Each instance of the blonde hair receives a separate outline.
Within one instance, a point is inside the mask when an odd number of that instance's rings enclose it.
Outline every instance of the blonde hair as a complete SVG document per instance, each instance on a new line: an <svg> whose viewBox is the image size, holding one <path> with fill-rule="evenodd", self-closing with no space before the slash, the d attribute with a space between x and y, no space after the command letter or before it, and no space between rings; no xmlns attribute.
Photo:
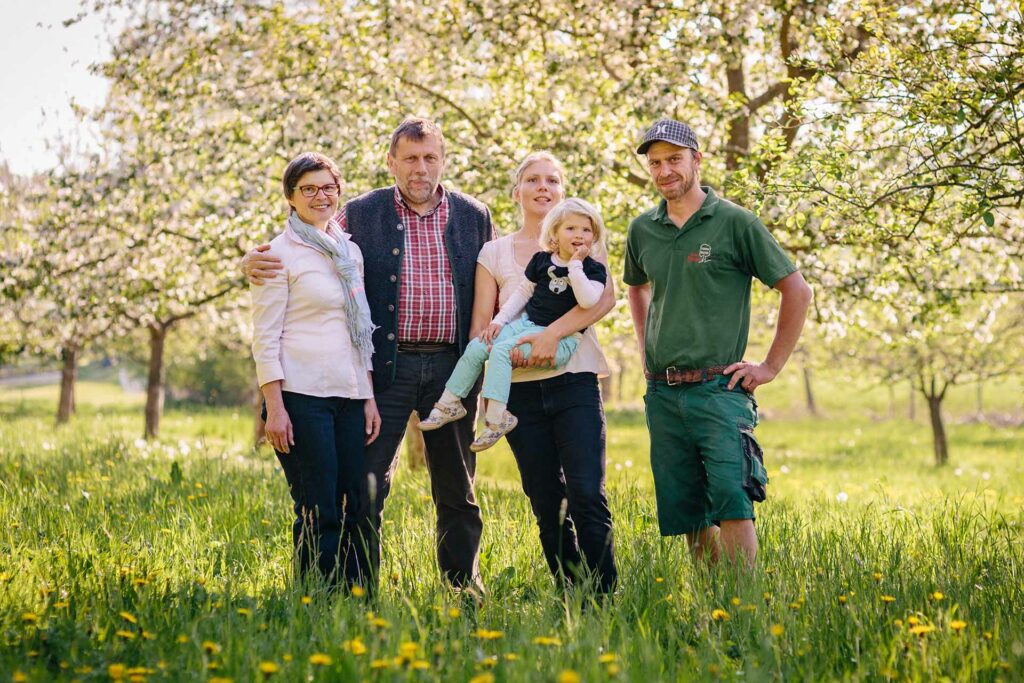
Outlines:
<svg viewBox="0 0 1024 683"><path fill-rule="evenodd" d="M565 181L565 170L561 162L551 153L545 150L529 153L518 165L512 175L512 179L513 183L511 192L514 192L521 182L522 178L529 166L540 161L547 161L553 164L556 168L564 189Z"/></svg>
<svg viewBox="0 0 1024 683"><path fill-rule="evenodd" d="M545 217L541 226L540 242L542 249L553 253L557 251L556 235L568 217L575 215L589 218L594 234L594 245L603 244L605 229L603 221L597 208L583 199L572 197L564 200L555 206Z"/></svg>

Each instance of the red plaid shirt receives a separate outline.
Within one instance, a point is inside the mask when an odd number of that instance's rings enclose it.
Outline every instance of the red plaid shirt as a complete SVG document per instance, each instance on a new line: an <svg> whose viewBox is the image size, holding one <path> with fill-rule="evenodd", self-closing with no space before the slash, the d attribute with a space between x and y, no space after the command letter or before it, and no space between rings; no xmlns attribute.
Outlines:
<svg viewBox="0 0 1024 683"><path fill-rule="evenodd" d="M433 210L422 216L410 209L396 186L395 191L395 208L406 229L399 297L398 322L398 340L404 342L455 343L457 334L456 299L451 270L444 241L444 233L449 214L448 194L439 186L441 200ZM343 230L347 230L347 216L343 210L337 218ZM372 258L372 255L364 254L364 258Z"/></svg>

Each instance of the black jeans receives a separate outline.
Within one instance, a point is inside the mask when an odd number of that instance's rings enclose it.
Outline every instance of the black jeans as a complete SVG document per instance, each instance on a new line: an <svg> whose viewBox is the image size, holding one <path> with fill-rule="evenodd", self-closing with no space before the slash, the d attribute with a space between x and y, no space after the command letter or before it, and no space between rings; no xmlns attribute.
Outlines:
<svg viewBox="0 0 1024 683"><path fill-rule="evenodd" d="M473 440L478 384L463 401L468 413L466 417L436 430L424 432L426 462L431 482L431 493L437 514L436 531L438 564L446 579L453 585L479 587L479 556L482 521L473 488L477 456L468 449ZM392 480L398 459L398 451L410 413L414 410L424 419L439 398L458 359L458 351L454 349L433 353L397 353L395 379L389 387L377 393L376 400L382 421L380 436L366 450L369 494L372 502L371 512L376 533L370 548L371 563L376 576L380 561L380 535L384 504L391 490Z"/></svg>
<svg viewBox="0 0 1024 683"><path fill-rule="evenodd" d="M524 491L529 499L538 524L542 548L549 567L556 578L563 576L571 583L581 579L580 569L585 567L595 575L597 591L606 593L615 585L617 574L614 558L611 515L605 490L605 421L596 374L590 373L567 373L545 380L513 383L507 409L518 418L518 426L506 436L519 467Z"/></svg>
<svg viewBox="0 0 1024 683"><path fill-rule="evenodd" d="M277 452L294 504L293 540L299 576L305 576L315 566L333 589L342 579L348 585L364 582L370 578L366 538L372 537L372 526L369 522L364 472L364 400L330 397L324 398L283 391L284 404L292 424L295 443L288 454Z"/></svg>

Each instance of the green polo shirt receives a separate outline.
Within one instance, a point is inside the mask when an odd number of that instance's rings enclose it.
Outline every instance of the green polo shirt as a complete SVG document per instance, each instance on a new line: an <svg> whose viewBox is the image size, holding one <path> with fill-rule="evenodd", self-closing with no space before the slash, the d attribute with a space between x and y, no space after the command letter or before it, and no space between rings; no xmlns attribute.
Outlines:
<svg viewBox="0 0 1024 683"><path fill-rule="evenodd" d="M679 229L668 217L666 200L633 220L629 227L626 246L624 280L627 285L650 284L652 297L645 328L646 367L653 372L663 372L666 368L693 369L729 364L743 359L749 333L751 281L754 276L769 287L797 269L755 214L719 197L708 187L702 187L707 195L700 209Z"/></svg>

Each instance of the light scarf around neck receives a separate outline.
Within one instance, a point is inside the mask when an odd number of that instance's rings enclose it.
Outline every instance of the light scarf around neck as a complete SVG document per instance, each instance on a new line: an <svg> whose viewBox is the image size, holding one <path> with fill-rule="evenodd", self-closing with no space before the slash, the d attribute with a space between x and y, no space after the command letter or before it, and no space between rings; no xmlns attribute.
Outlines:
<svg viewBox="0 0 1024 683"><path fill-rule="evenodd" d="M346 312L347 322L353 344L361 354L368 369L373 351L372 334L376 327L372 322L362 276L359 272L357 262L350 257L348 241L341 235L337 240L305 222L293 210L288 219L288 226L304 243L331 258L335 267L339 280L346 294ZM330 222L334 229L340 231L336 223Z"/></svg>

